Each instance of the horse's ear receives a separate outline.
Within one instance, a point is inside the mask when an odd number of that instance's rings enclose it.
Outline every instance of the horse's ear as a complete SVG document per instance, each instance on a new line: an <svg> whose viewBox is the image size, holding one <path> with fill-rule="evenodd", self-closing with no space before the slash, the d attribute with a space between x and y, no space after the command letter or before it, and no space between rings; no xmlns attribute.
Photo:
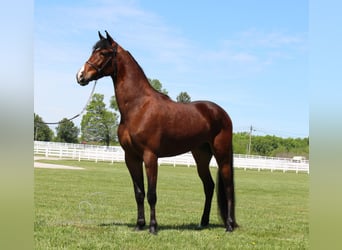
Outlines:
<svg viewBox="0 0 342 250"><path fill-rule="evenodd" d="M99 30L98 33L100 40L101 40L105 39L100 32Z"/></svg>
<svg viewBox="0 0 342 250"><path fill-rule="evenodd" d="M115 42L114 41L113 39L105 29L106 37L107 35L107 40L111 43Z"/></svg>

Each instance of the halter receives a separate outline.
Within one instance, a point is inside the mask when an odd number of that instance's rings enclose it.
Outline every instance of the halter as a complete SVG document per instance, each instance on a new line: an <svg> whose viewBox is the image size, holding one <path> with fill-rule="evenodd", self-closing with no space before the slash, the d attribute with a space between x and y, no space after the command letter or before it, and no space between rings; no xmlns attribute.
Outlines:
<svg viewBox="0 0 342 250"><path fill-rule="evenodd" d="M115 47L112 47L113 51L111 54L105 62L101 67L99 67L92 63L88 61L85 63L89 65L96 70L98 74L101 74L104 69L109 63L113 58L114 62L114 79L116 79L117 73L117 65L116 61L117 49L118 45L116 43Z"/></svg>

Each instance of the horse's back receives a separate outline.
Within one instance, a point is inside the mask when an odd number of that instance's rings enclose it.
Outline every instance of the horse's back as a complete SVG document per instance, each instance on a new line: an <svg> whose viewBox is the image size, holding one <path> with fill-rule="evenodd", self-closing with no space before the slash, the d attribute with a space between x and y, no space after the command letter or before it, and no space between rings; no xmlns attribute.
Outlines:
<svg viewBox="0 0 342 250"><path fill-rule="evenodd" d="M176 103L172 101L167 103L168 108L164 111L166 111L167 120L177 118L181 122L182 120L184 125L193 129L200 127L204 124L210 129L215 129L212 127L217 127L217 129L227 129L232 128L232 122L229 116L225 110L217 104L213 102L207 101L195 101L188 103ZM183 125L178 124L179 127Z"/></svg>

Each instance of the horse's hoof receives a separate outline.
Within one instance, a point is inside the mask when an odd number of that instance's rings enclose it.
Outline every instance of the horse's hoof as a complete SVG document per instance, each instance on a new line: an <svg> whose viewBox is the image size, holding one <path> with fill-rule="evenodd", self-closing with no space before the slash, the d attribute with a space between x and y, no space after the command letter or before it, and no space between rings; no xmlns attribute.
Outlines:
<svg viewBox="0 0 342 250"><path fill-rule="evenodd" d="M157 230L154 228L150 228L149 232L153 235L157 235Z"/></svg>
<svg viewBox="0 0 342 250"><path fill-rule="evenodd" d="M201 224L199 224L199 226L205 228L209 226L209 219L202 219Z"/></svg>
<svg viewBox="0 0 342 250"><path fill-rule="evenodd" d="M135 231L139 231L144 230L146 224L145 221L146 220L140 219L139 218L136 224Z"/></svg>
<svg viewBox="0 0 342 250"><path fill-rule="evenodd" d="M233 232L234 229L232 225L227 225L226 230L226 232L230 232L228 233Z"/></svg>

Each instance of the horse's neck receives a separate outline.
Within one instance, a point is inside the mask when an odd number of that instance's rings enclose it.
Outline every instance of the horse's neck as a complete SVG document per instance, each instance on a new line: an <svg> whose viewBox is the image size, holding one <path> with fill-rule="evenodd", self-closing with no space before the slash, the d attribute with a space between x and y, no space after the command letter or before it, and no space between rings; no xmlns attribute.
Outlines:
<svg viewBox="0 0 342 250"><path fill-rule="evenodd" d="M152 98L156 93L148 82L148 81L143 71L132 56L126 51L120 48L117 55L117 74L114 85L115 93L117 102L121 115L124 116L133 109L141 106L148 98Z"/></svg>

